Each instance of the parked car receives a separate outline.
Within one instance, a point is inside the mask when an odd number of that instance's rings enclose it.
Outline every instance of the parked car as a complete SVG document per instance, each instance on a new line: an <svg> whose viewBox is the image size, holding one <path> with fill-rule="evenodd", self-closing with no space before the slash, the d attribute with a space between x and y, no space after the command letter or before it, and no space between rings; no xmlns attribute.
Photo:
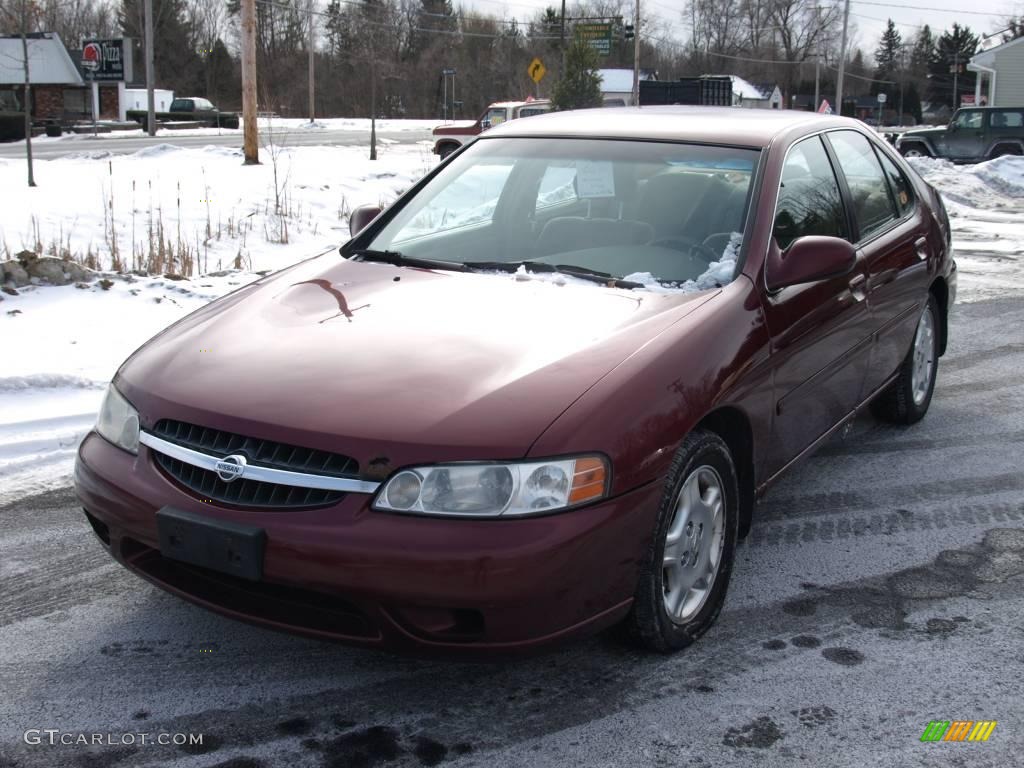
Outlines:
<svg viewBox="0 0 1024 768"><path fill-rule="evenodd" d="M156 122L195 122L213 127L220 127L236 129L240 126L240 118L236 112L222 111L207 99L198 97L174 98L167 112L155 112L155 118ZM127 119L137 121L145 130L149 112L145 110L128 110L126 114Z"/></svg>
<svg viewBox="0 0 1024 768"><path fill-rule="evenodd" d="M896 146L904 156L913 157L925 156L950 159L955 162L977 162L1005 155L1024 155L1024 107L972 107L957 109L947 127L916 129L905 132L896 140Z"/></svg>
<svg viewBox="0 0 1024 768"><path fill-rule="evenodd" d="M557 113L497 126L430 173L386 210L357 208L349 243L247 285L172 325L133 354L113 377L95 428L80 445L74 482L89 523L114 559L155 585L207 608L271 628L366 645L468 654L530 649L622 624L641 645L660 651L682 649L703 633L721 611L740 538L756 519L756 502L776 480L868 407L892 423L913 424L929 409L956 285L949 224L940 196L879 137L856 120L785 111L655 107Z"/></svg>
<svg viewBox="0 0 1024 768"><path fill-rule="evenodd" d="M552 105L546 100L531 100L525 101L498 102L490 105L473 123L445 124L435 127L432 132L436 140L432 151L442 159L484 131L510 120L538 115L550 111Z"/></svg>

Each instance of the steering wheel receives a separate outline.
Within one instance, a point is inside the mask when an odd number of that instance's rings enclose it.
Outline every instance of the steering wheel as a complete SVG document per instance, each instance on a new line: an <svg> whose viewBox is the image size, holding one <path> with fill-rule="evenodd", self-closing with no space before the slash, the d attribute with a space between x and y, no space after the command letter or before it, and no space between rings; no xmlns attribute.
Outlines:
<svg viewBox="0 0 1024 768"><path fill-rule="evenodd" d="M688 250L692 253L698 253L709 262L707 263L719 261L721 257L709 247L700 241L696 239L680 235L654 240L648 243L649 246L662 247L678 250Z"/></svg>

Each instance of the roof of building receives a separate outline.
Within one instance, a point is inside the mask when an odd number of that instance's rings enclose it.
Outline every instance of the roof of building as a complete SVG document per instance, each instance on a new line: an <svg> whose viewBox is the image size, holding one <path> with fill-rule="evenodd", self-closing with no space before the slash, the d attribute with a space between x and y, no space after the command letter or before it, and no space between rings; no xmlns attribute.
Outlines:
<svg viewBox="0 0 1024 768"><path fill-rule="evenodd" d="M994 62L995 54L1000 53L1013 46L1024 44L1024 36L1022 36L989 48L974 55L971 59L968 65L975 64L989 65Z"/></svg>
<svg viewBox="0 0 1024 768"><path fill-rule="evenodd" d="M632 91L633 83L633 69L599 69L598 72L602 79L601 88L602 92L622 92L627 93ZM653 80L657 78L657 71L650 69L640 69L640 80Z"/></svg>
<svg viewBox="0 0 1024 768"><path fill-rule="evenodd" d="M29 36L27 40L30 83L44 85L82 85L83 81L75 65L58 35L51 33ZM0 85L20 85L24 83L24 60L21 36L0 36Z"/></svg>

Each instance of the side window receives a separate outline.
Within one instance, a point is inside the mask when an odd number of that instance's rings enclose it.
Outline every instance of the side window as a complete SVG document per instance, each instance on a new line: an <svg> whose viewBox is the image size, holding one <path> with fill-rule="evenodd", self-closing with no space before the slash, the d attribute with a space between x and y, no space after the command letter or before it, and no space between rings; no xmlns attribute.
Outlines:
<svg viewBox="0 0 1024 768"><path fill-rule="evenodd" d="M954 123L958 128L965 129L978 129L982 128L983 112L975 110L973 111L962 111L957 114Z"/></svg>
<svg viewBox="0 0 1024 768"><path fill-rule="evenodd" d="M774 224L773 234L780 248L785 250L795 238L810 235L832 236L850 239L844 207L835 174L819 137L813 137L802 141L791 148L783 168Z"/></svg>
<svg viewBox="0 0 1024 768"><path fill-rule="evenodd" d="M901 217L907 215L914 208L914 195L912 186L907 178L891 159L882 152L876 150L884 172L889 181L894 198Z"/></svg>
<svg viewBox="0 0 1024 768"><path fill-rule="evenodd" d="M994 128L1019 128L1024 127L1024 112L1018 111L1003 110L1001 111L993 111L991 114L991 126Z"/></svg>
<svg viewBox="0 0 1024 768"><path fill-rule="evenodd" d="M899 217L880 165L868 139L857 132L844 130L828 133L829 141L835 152L841 170L847 182L852 198L854 215L859 225L859 235L862 240L883 229Z"/></svg>

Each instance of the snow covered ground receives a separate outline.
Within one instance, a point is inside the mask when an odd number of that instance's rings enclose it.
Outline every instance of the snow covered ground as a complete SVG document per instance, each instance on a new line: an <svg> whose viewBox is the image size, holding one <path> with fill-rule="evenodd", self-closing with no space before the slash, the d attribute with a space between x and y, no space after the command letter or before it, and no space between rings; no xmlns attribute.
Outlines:
<svg viewBox="0 0 1024 768"><path fill-rule="evenodd" d="M77 443L90 428L104 388L119 364L141 343L178 318L255 277L255 272L280 268L348 239L347 212L357 205L387 203L410 186L436 162L426 145L413 143L384 144L378 162L367 161L364 148L285 146L278 157L275 197L274 167L266 151L260 167L242 167L238 151L221 147L190 149L161 145L124 157L98 151L37 163L38 189L24 189L22 161L0 159L0 188L19 192L6 195L0 214L0 259L37 244L78 254L108 252L115 240L127 268L151 251L154 230L162 223L164 238L193 254L195 276L189 280L128 276L113 278L108 286L28 287L17 296L0 296L0 502L68 482ZM960 272L959 301L970 302L1024 291L1024 157L1008 157L966 168L930 159L914 160L916 169L943 192L951 217ZM101 268L110 268L109 256L103 256Z"/></svg>

